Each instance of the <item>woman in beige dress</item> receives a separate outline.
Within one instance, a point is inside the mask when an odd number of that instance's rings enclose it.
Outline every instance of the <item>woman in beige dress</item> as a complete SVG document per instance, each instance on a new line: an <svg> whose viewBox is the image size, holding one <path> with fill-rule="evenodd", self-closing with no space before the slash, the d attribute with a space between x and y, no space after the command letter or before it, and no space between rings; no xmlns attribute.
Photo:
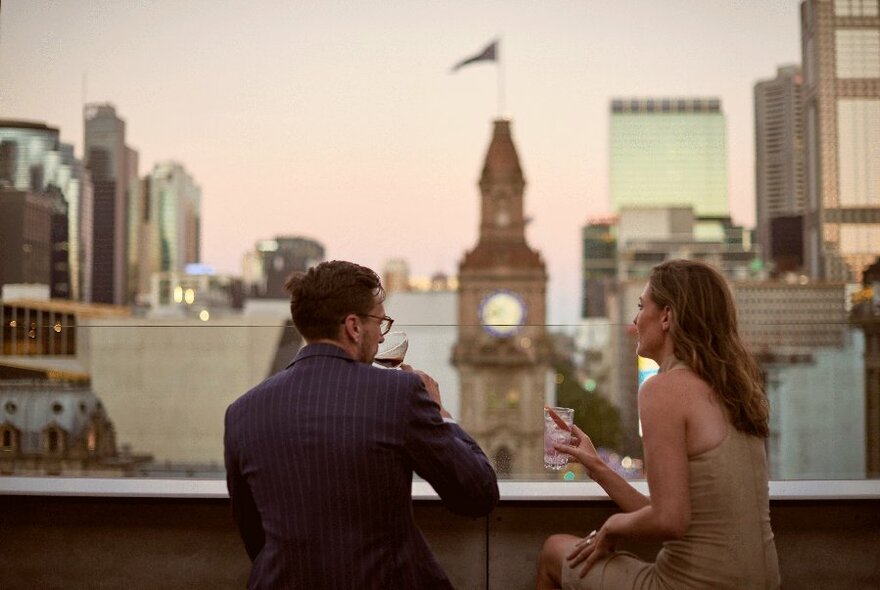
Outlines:
<svg viewBox="0 0 880 590"><path fill-rule="evenodd" d="M690 589L694 588L767 589L780 587L777 557L769 516L768 473L764 442L768 434L768 406L757 364L740 341L733 298L722 276L710 266L696 261L672 260L655 267L639 300L639 310L634 320L638 338L638 355L656 360L661 371L642 385L638 394L649 500L601 461L589 437L574 426L572 446L556 445L584 467L622 510L584 538L554 534L544 543L538 565L538 589ZM653 539L664 541L655 563L645 562L628 553L614 551L620 539Z"/></svg>

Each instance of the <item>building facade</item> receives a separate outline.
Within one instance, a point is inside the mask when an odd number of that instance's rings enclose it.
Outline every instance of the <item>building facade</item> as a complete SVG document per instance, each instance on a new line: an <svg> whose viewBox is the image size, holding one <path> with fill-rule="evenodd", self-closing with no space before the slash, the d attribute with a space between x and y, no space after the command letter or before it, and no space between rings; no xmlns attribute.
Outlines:
<svg viewBox="0 0 880 590"><path fill-rule="evenodd" d="M55 275L52 291L52 297L89 301L91 296L92 230L92 188L90 175L81 162L74 155L73 146L60 142L58 129L40 123L16 120L1 120L0 125L0 183L12 189L50 195L55 202L56 213L53 224L54 243L52 267ZM66 228L58 227L63 218ZM58 202L58 194L63 202Z"/></svg>
<svg viewBox="0 0 880 590"><path fill-rule="evenodd" d="M0 269L0 285L11 284L41 284L50 286L52 278L52 261L53 245L52 240L53 200L48 196L28 191L18 191L0 187Z"/></svg>
<svg viewBox="0 0 880 590"><path fill-rule="evenodd" d="M668 259L679 258L701 260L715 266L727 277L733 279L745 279L757 272L755 261L757 254L750 239L750 232L732 224L729 219L713 219L711 223L696 217L691 206L677 207L626 207L621 211L617 229L617 276L620 281L647 279L654 266Z"/></svg>
<svg viewBox="0 0 880 590"><path fill-rule="evenodd" d="M88 104L84 110L84 129L85 163L92 176L93 188L92 221L93 225L92 298L94 302L121 305L128 303L128 220L129 195L132 184L130 160L135 152L126 146L126 130L125 121L118 117L114 107L109 104Z"/></svg>
<svg viewBox="0 0 880 590"><path fill-rule="evenodd" d="M144 193L143 205L130 227L136 227L139 234L143 233L143 239L129 241L132 246L138 245L138 255L130 258L135 270L132 275L140 281L157 273L184 273L188 265L200 262L201 252L201 189L184 167L178 162L157 163L143 181ZM153 290L151 286L146 291L139 285L139 295L144 296ZM137 270L139 266L147 266L147 272Z"/></svg>
<svg viewBox="0 0 880 590"><path fill-rule="evenodd" d="M767 443L771 477L781 479L807 479L837 477L844 479L864 477L865 452L863 364L864 338L847 323L845 283L785 281L737 281L731 285L736 304L739 329L744 342L760 363L771 408L770 436Z"/></svg>
<svg viewBox="0 0 880 590"><path fill-rule="evenodd" d="M757 238L764 260L773 262L784 271L797 269L803 261L797 259L801 249L785 248L785 241L776 238L773 221L778 218L797 219L802 223L805 191L802 97L803 77L799 66L779 67L775 79L757 82L754 91L755 127L755 161ZM776 224L776 229L789 235L793 221L785 225ZM796 231L797 236L802 239L802 231Z"/></svg>
<svg viewBox="0 0 880 590"><path fill-rule="evenodd" d="M91 475L114 476L133 475L139 465L149 461L149 456L121 453L117 451L114 427L101 401L87 384L68 383L49 380L0 380L0 475Z"/></svg>
<svg viewBox="0 0 880 590"><path fill-rule="evenodd" d="M284 299L288 297L284 290L284 284L291 273L305 270L325 260L325 247L318 241L300 236L277 236L272 239L258 241L254 252L245 254L243 276L247 295L252 297L276 299Z"/></svg>
<svg viewBox="0 0 880 590"><path fill-rule="evenodd" d="M880 250L880 146L880 9L878 0L807 0L801 4L801 37L804 76L803 103L805 123L806 175L806 198L804 255L807 273L813 278L859 282L864 268L872 262Z"/></svg>
<svg viewBox="0 0 880 590"><path fill-rule="evenodd" d="M726 137L724 117L719 98L649 98L617 99L611 101L610 144L610 194L612 211L616 213L625 206L692 206L698 216L728 216Z"/></svg>
<svg viewBox="0 0 880 590"><path fill-rule="evenodd" d="M524 194L525 182L508 120L496 120L479 184L481 195L479 237L477 245L466 253L459 265L458 338L453 351L453 363L459 372L461 424L482 446L501 477L542 473L543 410L547 377L551 369L551 348L546 329L546 268L540 253L530 247L525 237Z"/></svg>
<svg viewBox="0 0 880 590"><path fill-rule="evenodd" d="M386 293L405 292L410 290L410 272L408 263L405 259L399 258L394 258L386 261L382 269L382 283Z"/></svg>
<svg viewBox="0 0 880 590"><path fill-rule="evenodd" d="M0 306L0 475L122 476L140 474L140 468L150 460L150 455L133 455L127 446L117 448L115 427L102 401L90 386L90 339L101 341L106 332L94 334L88 324L104 317L111 326L131 315L127 308L59 300L24 299L32 294L19 294L17 299L5 299Z"/></svg>
<svg viewBox="0 0 880 590"><path fill-rule="evenodd" d="M581 317L588 318L607 317L607 298L612 288L617 272L616 219L599 219L591 221L582 228L582 294Z"/></svg>
<svg viewBox="0 0 880 590"><path fill-rule="evenodd" d="M5 181L18 190L41 190L52 181L47 155L60 150L59 129L37 122L14 120L0 120L0 181Z"/></svg>

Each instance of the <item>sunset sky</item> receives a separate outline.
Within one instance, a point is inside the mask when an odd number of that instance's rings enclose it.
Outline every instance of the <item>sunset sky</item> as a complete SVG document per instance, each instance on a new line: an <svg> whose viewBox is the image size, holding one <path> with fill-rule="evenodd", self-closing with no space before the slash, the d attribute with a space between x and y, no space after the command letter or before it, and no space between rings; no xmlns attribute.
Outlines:
<svg viewBox="0 0 880 590"><path fill-rule="evenodd" d="M60 129L62 138L82 154L82 102L111 102L127 123L127 143L140 152L140 174L166 158L182 161L203 190L203 260L221 271L240 275L241 255L258 240L280 234L306 235L325 243L328 258L352 259L379 270L389 257L406 257L414 274L455 273L464 251L475 244L478 226L478 178L498 108L499 69L503 71L504 101L526 178L526 213L533 218L527 237L548 262L550 323L576 322L580 296L580 228L590 217L608 215L608 153L609 104L611 97L720 96L727 123L730 202L735 221L754 224L753 84L775 75L777 66L800 62L799 1L791 0L444 1L305 1L127 0L113 1L5 0L0 11L0 117L41 121ZM499 37L501 64L477 63L450 74L453 64Z"/></svg>

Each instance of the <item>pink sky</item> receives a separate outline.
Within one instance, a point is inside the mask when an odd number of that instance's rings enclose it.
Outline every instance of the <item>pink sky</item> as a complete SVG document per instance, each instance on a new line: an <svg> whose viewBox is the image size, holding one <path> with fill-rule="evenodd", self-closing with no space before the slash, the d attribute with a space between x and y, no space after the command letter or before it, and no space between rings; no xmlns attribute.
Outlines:
<svg viewBox="0 0 880 590"><path fill-rule="evenodd" d="M379 269L389 257L405 257L415 274L455 273L463 251L475 244L478 222L478 178L497 108L497 65L475 64L450 75L449 67L500 35L506 107L527 180L526 211L534 218L527 237L545 256L550 274L550 323L576 322L580 296L580 228L588 217L608 214L608 110L612 96L720 96L727 121L731 212L736 222L754 224L754 197L752 89L756 80L774 77L777 66L801 61L797 0L694 0L587 2L329 2L97 1L5 0L0 17L0 117L36 120L58 127L81 156L83 77L87 101L112 102L128 125L128 144L139 151L142 175L161 159L180 160L203 188L203 260L224 272L239 274L241 255L258 240L280 234L308 235L326 244L328 257L352 259Z"/></svg>

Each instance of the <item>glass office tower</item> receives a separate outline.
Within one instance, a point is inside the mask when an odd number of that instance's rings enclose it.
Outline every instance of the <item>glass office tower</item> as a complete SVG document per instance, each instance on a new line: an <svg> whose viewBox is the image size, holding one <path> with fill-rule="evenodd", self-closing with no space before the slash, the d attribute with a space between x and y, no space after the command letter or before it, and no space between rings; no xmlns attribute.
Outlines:
<svg viewBox="0 0 880 590"><path fill-rule="evenodd" d="M151 272L183 272L188 264L200 262L201 204L201 189L184 167L177 162L169 161L156 164L148 177L149 220L151 237L149 241L151 268Z"/></svg>
<svg viewBox="0 0 880 590"><path fill-rule="evenodd" d="M91 301L92 220L92 188L91 177L81 161L74 156L74 146L60 142L58 129L39 122L16 120L0 120L0 183L8 184L11 189L41 193L51 190L59 191L66 205L67 228L63 228L65 236L63 249L67 254L66 268L64 282L69 284L62 290L53 289L53 295L84 301Z"/></svg>
<svg viewBox="0 0 880 590"><path fill-rule="evenodd" d="M612 210L618 214L623 207L651 207L692 206L698 217L729 217L727 185L725 121L719 99L642 98L638 99L613 99L611 105L610 151L610 190Z"/></svg>

